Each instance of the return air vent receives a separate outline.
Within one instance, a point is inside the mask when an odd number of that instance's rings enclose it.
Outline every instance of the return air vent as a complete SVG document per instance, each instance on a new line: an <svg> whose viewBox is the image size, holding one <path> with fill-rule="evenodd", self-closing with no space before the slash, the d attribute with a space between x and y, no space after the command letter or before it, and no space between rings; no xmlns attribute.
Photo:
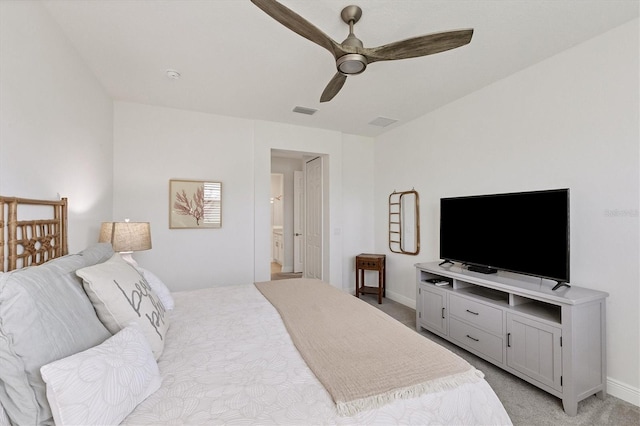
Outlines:
<svg viewBox="0 0 640 426"><path fill-rule="evenodd" d="M312 115L316 113L318 111L315 109L305 107L297 106L295 108L294 106L293 112L308 115Z"/></svg>
<svg viewBox="0 0 640 426"><path fill-rule="evenodd" d="M398 120L393 119L384 117L378 117L369 123L370 124L376 126L382 127L386 127L398 121Z"/></svg>

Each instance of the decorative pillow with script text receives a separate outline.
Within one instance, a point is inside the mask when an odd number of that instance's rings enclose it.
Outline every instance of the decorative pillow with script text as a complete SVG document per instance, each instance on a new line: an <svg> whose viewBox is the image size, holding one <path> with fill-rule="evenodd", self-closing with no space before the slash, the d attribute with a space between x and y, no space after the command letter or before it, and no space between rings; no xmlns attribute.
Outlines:
<svg viewBox="0 0 640 426"><path fill-rule="evenodd" d="M144 278L135 268L126 262L116 253L106 262L77 270L76 274L83 279L83 286L92 303L99 318L106 328L114 335L132 321L137 322L152 349L155 359L159 358L164 347L164 340L168 325L168 319L165 314L165 307Z"/></svg>

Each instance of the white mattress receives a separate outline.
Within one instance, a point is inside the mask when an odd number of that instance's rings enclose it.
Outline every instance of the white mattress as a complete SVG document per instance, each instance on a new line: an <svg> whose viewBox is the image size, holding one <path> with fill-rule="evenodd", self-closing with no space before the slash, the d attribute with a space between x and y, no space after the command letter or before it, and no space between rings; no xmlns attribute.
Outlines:
<svg viewBox="0 0 640 426"><path fill-rule="evenodd" d="M163 381L161 388L141 404L125 420L123 424L276 424L280 425L321 424L415 424L498 425L511 423L506 411L486 381L465 385L454 390L429 394L418 398L398 400L392 404L351 417L339 417L330 396L308 368L291 341L278 313L253 285L246 285L173 293L176 307L170 316L170 327L167 334L164 351L158 362Z"/></svg>

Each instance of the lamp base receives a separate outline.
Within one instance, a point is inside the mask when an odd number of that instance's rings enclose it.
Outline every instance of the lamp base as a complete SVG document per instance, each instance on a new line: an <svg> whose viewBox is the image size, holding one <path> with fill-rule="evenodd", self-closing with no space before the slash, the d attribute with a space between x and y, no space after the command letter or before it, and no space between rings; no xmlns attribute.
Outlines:
<svg viewBox="0 0 640 426"><path fill-rule="evenodd" d="M122 259L131 265L135 267L138 267L138 263L133 259L132 254L134 252L119 252L120 255Z"/></svg>

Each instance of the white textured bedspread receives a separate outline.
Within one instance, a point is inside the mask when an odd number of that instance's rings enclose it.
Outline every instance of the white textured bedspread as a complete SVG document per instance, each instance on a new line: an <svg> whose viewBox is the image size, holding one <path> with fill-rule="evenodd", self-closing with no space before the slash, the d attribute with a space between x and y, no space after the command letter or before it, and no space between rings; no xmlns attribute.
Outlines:
<svg viewBox="0 0 640 426"><path fill-rule="evenodd" d="M330 396L306 365L294 346L276 310L253 285L214 288L173 294L176 306L170 317L170 324L163 353L158 362L163 381L161 388L136 408L123 424L137 425L146 424L270 424L289 425L312 424L417 424L493 425L512 424L501 403L486 381L461 386L453 390L428 394L417 398L399 400L391 404L350 417L340 417Z"/></svg>

